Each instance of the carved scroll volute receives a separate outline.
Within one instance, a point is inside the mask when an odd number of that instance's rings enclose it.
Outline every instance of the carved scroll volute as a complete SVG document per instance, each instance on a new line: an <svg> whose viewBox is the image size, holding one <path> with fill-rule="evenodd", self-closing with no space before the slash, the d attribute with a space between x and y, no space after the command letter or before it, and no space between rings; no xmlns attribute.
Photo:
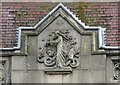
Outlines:
<svg viewBox="0 0 120 85"><path fill-rule="evenodd" d="M79 63L78 60L79 56L80 46L79 48L75 48L76 43L77 45L76 38L72 38L72 36L68 36L69 32L68 30L64 32L60 31L55 31L50 34L51 35L55 36L52 39L49 35L48 37L50 37L45 44L45 45L42 46L44 47L40 47L38 56L38 60L40 63L44 63L45 66L48 67L62 68L69 67L73 68L78 67Z"/></svg>

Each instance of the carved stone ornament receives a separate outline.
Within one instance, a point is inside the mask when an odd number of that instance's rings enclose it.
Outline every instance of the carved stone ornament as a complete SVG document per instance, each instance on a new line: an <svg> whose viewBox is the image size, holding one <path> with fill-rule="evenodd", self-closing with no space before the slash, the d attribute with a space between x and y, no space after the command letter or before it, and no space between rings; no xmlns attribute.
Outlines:
<svg viewBox="0 0 120 85"><path fill-rule="evenodd" d="M120 80L120 60L119 56L115 56L110 59L112 59L113 69L113 80Z"/></svg>
<svg viewBox="0 0 120 85"><path fill-rule="evenodd" d="M76 43L77 45L76 38L71 38L73 37L68 35L69 33L69 31L68 30L63 32L62 31L58 31L58 30L53 32L48 36L50 37L42 48L39 49L38 60L41 63L45 63L43 64L47 67L62 68L60 69L64 68L69 67L73 68L78 67L79 63L77 58L79 58L79 56L80 48L76 49L75 47Z"/></svg>
<svg viewBox="0 0 120 85"><path fill-rule="evenodd" d="M119 80L120 76L119 78L120 68L120 62L116 61L118 62L113 62L114 67L113 68L113 76L114 80Z"/></svg>
<svg viewBox="0 0 120 85"><path fill-rule="evenodd" d="M1 71L0 76L0 85L3 83L5 83L4 76L4 67L5 61L0 61L0 73Z"/></svg>

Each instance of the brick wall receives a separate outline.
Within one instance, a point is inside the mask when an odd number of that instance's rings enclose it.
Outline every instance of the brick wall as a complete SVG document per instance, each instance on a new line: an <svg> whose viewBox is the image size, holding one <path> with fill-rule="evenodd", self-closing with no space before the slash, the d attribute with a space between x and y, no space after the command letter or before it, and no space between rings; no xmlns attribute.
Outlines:
<svg viewBox="0 0 120 85"><path fill-rule="evenodd" d="M3 4L2 2L1 9L2 13L0 16L2 19L2 21L0 21L1 24L0 25L1 26L0 33L0 38L1 36L0 43L0 47L13 47L17 45L17 38L16 33L17 35L16 28L17 28L21 26L33 26L36 24L58 4L59 3L37 2L19 2L21 3L15 2L4 2ZM79 2L81 3L76 2L74 3L64 3L64 5L67 5L69 9L75 13L79 18L80 19L88 25L93 26L101 26L107 28L106 33L106 45L109 46L116 46L120 45L120 39L119 35L120 35L119 29L118 18L119 11L118 10L119 3L117 2L103 2L85 3Z"/></svg>
<svg viewBox="0 0 120 85"><path fill-rule="evenodd" d="M118 33L119 31L118 35L119 39L118 37L118 44L120 47L120 3L119 1L118 12Z"/></svg>
<svg viewBox="0 0 120 85"><path fill-rule="evenodd" d="M99 3L93 2L95 3L79 3L80 6L78 7L83 10L83 16L79 17L88 25L93 26L99 26L107 28L106 33L106 45L109 46L116 46L120 45L119 43L120 41L119 33L120 34L118 30L119 29L118 24L118 5L117 1L116 3L110 2L112 3L104 2ZM81 11L77 14L81 15L80 13ZM80 7L82 6L83 4L83 7Z"/></svg>

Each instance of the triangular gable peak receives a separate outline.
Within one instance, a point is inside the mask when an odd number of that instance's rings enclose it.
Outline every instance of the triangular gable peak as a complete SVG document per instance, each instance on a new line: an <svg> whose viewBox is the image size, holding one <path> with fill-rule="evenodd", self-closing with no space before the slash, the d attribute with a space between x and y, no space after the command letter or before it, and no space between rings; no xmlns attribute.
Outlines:
<svg viewBox="0 0 120 85"><path fill-rule="evenodd" d="M62 4L61 3L59 4L50 12L37 24L33 27L20 27L16 30L18 30L18 40L17 47L9 48L0 48L3 50L19 50L21 47L21 36L22 30L25 30L30 32L28 34L32 33L34 34L38 34L43 30L45 29L45 26L48 26L50 22L54 21L55 18L59 16L60 16L70 22L71 25L82 34L83 32L83 34L85 33L89 33L90 30L91 32L95 30L97 30L98 36L98 44L99 42L98 46L99 48L112 49L119 49L119 47L105 46L105 28L99 27L93 27L87 26L82 22L80 22L82 21L77 18L79 17L77 17L66 7ZM31 33L30 30L35 30L35 32L31 31ZM81 26L83 29L78 28Z"/></svg>

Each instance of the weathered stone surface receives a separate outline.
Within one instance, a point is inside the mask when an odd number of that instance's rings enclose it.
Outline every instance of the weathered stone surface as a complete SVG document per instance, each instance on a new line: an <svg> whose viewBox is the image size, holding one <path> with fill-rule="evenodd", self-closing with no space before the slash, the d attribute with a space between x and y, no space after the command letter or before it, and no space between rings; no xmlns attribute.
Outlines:
<svg viewBox="0 0 120 85"><path fill-rule="evenodd" d="M91 55L91 50L90 50L92 47L92 42L91 38L93 37L89 36L82 36L81 43L81 47L80 54L84 56L85 55Z"/></svg>
<svg viewBox="0 0 120 85"><path fill-rule="evenodd" d="M32 70L30 71L13 71L12 74L12 82L15 83L22 83L20 82L25 83L62 83L62 75L47 75L44 73L45 72L41 70L37 71Z"/></svg>
<svg viewBox="0 0 120 85"><path fill-rule="evenodd" d="M106 70L107 75L107 82L106 80L107 83L115 81L113 79L113 67L111 59L111 57L107 57L107 63L106 61L107 65L107 69L106 67L107 71Z"/></svg>
<svg viewBox="0 0 120 85"><path fill-rule="evenodd" d="M29 39L28 44L29 42L28 46L27 50L28 48L28 55L27 60L28 68L31 69L36 69L36 65L37 59L36 61L38 47L37 44L37 37L36 36L33 36L29 37Z"/></svg>
<svg viewBox="0 0 120 85"><path fill-rule="evenodd" d="M11 75L11 79L12 83L22 83L20 82L24 83L27 83L27 78L28 80L26 71L12 71Z"/></svg>
<svg viewBox="0 0 120 85"><path fill-rule="evenodd" d="M45 66L42 62L41 65L38 61L37 64L37 69L40 70L44 70L45 68Z"/></svg>
<svg viewBox="0 0 120 85"><path fill-rule="evenodd" d="M16 56L12 57L12 70L26 70L27 66L27 56Z"/></svg>
<svg viewBox="0 0 120 85"><path fill-rule="evenodd" d="M105 83L105 70L76 70L74 71L73 72L73 73L69 75L63 75L63 82L66 83Z"/></svg>
<svg viewBox="0 0 120 85"><path fill-rule="evenodd" d="M104 55L91 55L89 56L81 56L80 59L81 64L80 62L81 68L79 69L99 69L97 70L101 69L99 70L107 68L106 67L106 56Z"/></svg>

